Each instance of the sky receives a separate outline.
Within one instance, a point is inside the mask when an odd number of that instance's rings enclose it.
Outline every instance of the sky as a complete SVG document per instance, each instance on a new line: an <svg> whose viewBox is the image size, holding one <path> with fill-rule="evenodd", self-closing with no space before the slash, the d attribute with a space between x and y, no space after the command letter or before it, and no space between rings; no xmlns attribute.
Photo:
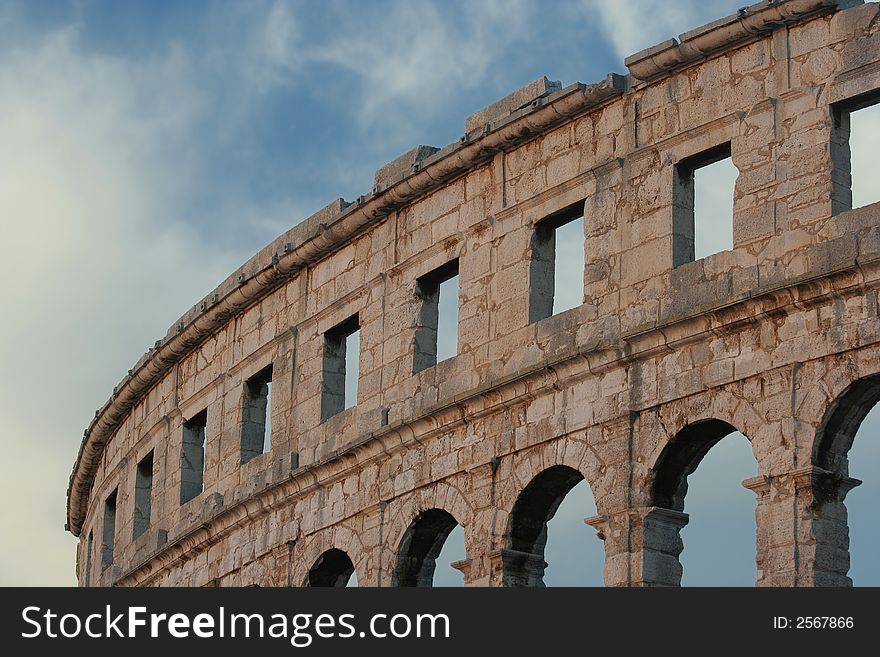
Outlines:
<svg viewBox="0 0 880 657"><path fill-rule="evenodd" d="M608 71L624 72L623 59L629 54L736 10L742 0L629 1L433 0L195 2L64 0L0 0L0 269L5 283L0 289L0 419L0 443L6 456L0 463L0 585L74 585L74 538L64 531L66 485L85 428L127 370L182 313L272 239L339 196L350 200L370 190L374 170L417 144L446 145L461 136L465 117L541 75L566 83L600 81ZM563 503L550 529L548 583L600 583L602 547L582 518L592 515L590 493L582 484ZM692 477L690 504L701 472L720 490L722 473L741 527L750 532L754 502L737 483L754 473L754 462L726 453L726 438ZM720 508L721 493L704 496L707 504L686 530L686 582L699 584L687 571L701 541L714 538L712 529L699 530L698 517ZM865 162L880 148L880 119L871 121L864 142L874 144ZM451 536L440 562L461 538L459 531ZM728 541L723 542L713 558L727 560Z"/></svg>

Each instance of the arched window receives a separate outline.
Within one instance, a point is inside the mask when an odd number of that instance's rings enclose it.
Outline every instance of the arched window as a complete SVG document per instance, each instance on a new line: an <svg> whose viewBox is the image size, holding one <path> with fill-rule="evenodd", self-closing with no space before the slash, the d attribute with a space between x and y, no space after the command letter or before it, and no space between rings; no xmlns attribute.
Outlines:
<svg viewBox="0 0 880 657"><path fill-rule="evenodd" d="M756 578L755 553L755 496L741 486L741 481L755 475L755 464L748 439L727 422L710 418L685 426L668 444L655 465L651 494L651 505L643 521L644 541L643 579L645 584L677 586L683 582L692 585L753 585ZM683 579L683 566L689 569Z"/></svg>
<svg viewBox="0 0 880 657"><path fill-rule="evenodd" d="M397 560L392 582L392 586L407 587L433 587L436 562L449 536L459 525L453 516L445 510L433 508L422 512L411 524L404 534L398 549Z"/></svg>
<svg viewBox="0 0 880 657"><path fill-rule="evenodd" d="M595 508L589 488L580 472L567 466L553 466L537 475L524 489L514 505L509 522L506 549L502 552L503 566L503 581L505 586L544 586L548 565L545 559L551 548L557 547L560 558L572 544L578 545L579 561L586 561L592 566L584 577L583 569L572 563L558 563L551 582L561 585L601 585L604 553L594 531L582 522L585 517L595 515ZM564 523L553 536L549 529L562 505L568 506L569 496L574 503L560 519Z"/></svg>
<svg viewBox="0 0 880 657"><path fill-rule="evenodd" d="M817 585L878 585L880 581L876 567L876 551L880 543L880 525L877 521L876 507L880 488L880 478L866 476L864 485L849 476L876 472L880 464L880 411L877 404L880 399L880 376L872 376L856 381L834 402L819 430L813 462L825 476L814 494L813 511L816 517L814 528L816 547L814 579Z"/></svg>
<svg viewBox="0 0 880 657"><path fill-rule="evenodd" d="M850 560L848 575L856 586L880 586L880 571L877 567L877 555L880 550L880 522L878 522L877 503L880 498L880 478L873 473L880 472L880 405L875 404L866 416L858 429L854 443L848 454L849 470L855 477L863 482L846 496L845 509L848 528L848 540Z"/></svg>
<svg viewBox="0 0 880 657"><path fill-rule="evenodd" d="M306 584L310 587L347 587L355 571L352 561L344 551L334 548L323 553L309 571Z"/></svg>

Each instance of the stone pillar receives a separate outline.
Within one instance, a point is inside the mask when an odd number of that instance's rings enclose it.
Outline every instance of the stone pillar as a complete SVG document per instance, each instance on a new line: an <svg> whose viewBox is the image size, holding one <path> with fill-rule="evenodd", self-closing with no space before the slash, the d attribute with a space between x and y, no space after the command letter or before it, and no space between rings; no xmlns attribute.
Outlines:
<svg viewBox="0 0 880 657"><path fill-rule="evenodd" d="M491 585L509 587L544 587L543 577L547 564L542 555L519 551L507 548L491 551L489 555L491 566Z"/></svg>
<svg viewBox="0 0 880 657"><path fill-rule="evenodd" d="M861 483L858 479L840 476L812 465L792 472L797 492L797 577L796 586L852 586L852 581L847 575L850 565L847 514L844 500L849 491Z"/></svg>
<svg viewBox="0 0 880 657"><path fill-rule="evenodd" d="M605 458L604 463L607 468L613 468L621 475L620 484L595 491L597 516L585 519L586 523L595 529L599 538L603 541L605 555L603 572L605 587L622 587L633 586L633 573L637 570L641 573L641 567L633 564L641 558L640 549L634 554L633 529L636 515L631 508L645 503L641 498L633 499L634 492L641 489L632 483L632 464L629 460L633 452L634 428L640 416L632 411L625 416L604 424L602 428L606 453L611 454L616 458Z"/></svg>
<svg viewBox="0 0 880 657"><path fill-rule="evenodd" d="M459 571L463 574L464 582L464 586L479 586L480 584L474 581L474 576L477 569L472 567L474 566L473 560L469 558L465 558L451 563L451 567Z"/></svg>
<svg viewBox="0 0 880 657"><path fill-rule="evenodd" d="M680 586L682 568L678 558L684 548L679 531L688 523L688 514L654 506L633 509L616 513L610 516L597 516L585 519L586 523L595 528L600 539L604 540L605 554L604 578L606 587Z"/></svg>
<svg viewBox="0 0 880 657"><path fill-rule="evenodd" d="M488 574L488 586L493 587L503 587L504 567L502 555L503 548L501 549L494 549L487 553L486 558L488 562L489 573Z"/></svg>
<svg viewBox="0 0 880 657"><path fill-rule="evenodd" d="M770 549L771 533L770 495L771 487L771 478L760 475L743 481L741 485L756 494L757 498L756 507L756 567L757 573L756 586L772 586L773 584L769 577L772 573L768 570L768 554Z"/></svg>
<svg viewBox="0 0 880 657"><path fill-rule="evenodd" d="M603 574L605 587L616 587L629 586L631 577L630 558L630 554L627 548L627 538L629 534L628 519L628 513L616 515L613 519L606 515L599 515L584 519L584 522L596 530L598 538L603 541L605 554ZM623 518L624 522L619 522L619 518Z"/></svg>
<svg viewBox="0 0 880 657"><path fill-rule="evenodd" d="M466 586L483 587L491 587L502 586L500 567L497 582L495 578L495 561L492 555L502 537L495 537L495 525L498 513L496 507L496 475L501 462L501 458L492 458L489 463L472 469L469 474L471 489L473 493L472 500L476 501L472 515L465 533L466 559L459 563L467 562L467 566L452 565L464 573Z"/></svg>
<svg viewBox="0 0 880 657"><path fill-rule="evenodd" d="M635 557L631 586L680 586L682 570L679 558L684 546L679 531L688 524L689 514L659 507L643 507L633 510L632 537L632 549Z"/></svg>
<svg viewBox="0 0 880 657"><path fill-rule="evenodd" d="M852 586L852 581L847 575L849 567L849 544L846 508L844 502L846 494L861 482L853 478L843 477L814 466L807 466L788 473L750 479L742 483L758 495L758 505L756 513L758 586Z"/></svg>

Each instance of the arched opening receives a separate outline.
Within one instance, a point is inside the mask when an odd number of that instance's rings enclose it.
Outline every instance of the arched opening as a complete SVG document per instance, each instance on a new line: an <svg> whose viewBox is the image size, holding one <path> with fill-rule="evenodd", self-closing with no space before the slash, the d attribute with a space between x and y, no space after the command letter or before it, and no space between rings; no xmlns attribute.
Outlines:
<svg viewBox="0 0 880 657"><path fill-rule="evenodd" d="M706 454L699 466L688 478L688 492L684 508L690 520L681 533L684 548L680 558L682 566L682 586L753 586L757 578L756 561L756 494L742 485L743 481L755 476L756 465L749 440L738 432L733 432L722 439Z"/></svg>
<svg viewBox="0 0 880 657"><path fill-rule="evenodd" d="M855 382L837 399L831 407L820 429L814 456L815 463L819 467L840 476L849 476L849 453L854 444L856 436L869 413L880 399L880 376L872 376Z"/></svg>
<svg viewBox="0 0 880 657"><path fill-rule="evenodd" d="M605 555L604 542L599 537L595 528L585 523L585 519L595 517L597 513L592 492L586 480L582 478L563 499L554 515L547 523L547 542L545 548L545 560L548 564L544 576L545 586L585 586L598 587L604 585L604 569Z"/></svg>
<svg viewBox="0 0 880 657"><path fill-rule="evenodd" d="M872 376L854 382L833 404L820 428L814 455L814 463L819 469L813 493L812 510L816 548L814 559L814 577L816 585L880 585L880 572L876 567L876 555L880 545L880 525L877 521L877 501L880 497L880 479L869 474L880 470L880 442L876 438L880 430L880 376ZM862 472L866 475L863 485L860 480Z"/></svg>
<svg viewBox="0 0 880 657"><path fill-rule="evenodd" d="M505 586L584 585L602 585L604 551L593 530L583 522L584 518L596 514L590 490L581 473L567 466L553 466L537 475L523 490L517 499L510 516L506 549L502 551L503 569L503 582ZM554 557L555 564L548 568L550 554Z"/></svg>
<svg viewBox="0 0 880 657"><path fill-rule="evenodd" d="M716 418L687 425L672 440L658 459L651 489L651 506L646 512L643 523L644 541L643 581L649 585L746 586L755 584L756 575L755 495L741 486L742 481L755 476L756 467L749 440L728 423Z"/></svg>
<svg viewBox="0 0 880 657"><path fill-rule="evenodd" d="M350 558L344 551L334 548L323 553L309 571L306 584L310 587L344 587L348 586L355 572L354 566Z"/></svg>
<svg viewBox="0 0 880 657"><path fill-rule="evenodd" d="M436 565L433 578L433 587L464 587L464 573L453 565L467 558L466 553L464 535L464 528L460 525L456 525L450 533L443 544L442 548L435 561Z"/></svg>
<svg viewBox="0 0 880 657"><path fill-rule="evenodd" d="M880 570L877 566L877 555L880 551L880 518L877 511L877 502L880 498L880 477L871 475L880 471L880 404L875 403L862 422L857 432L855 441L848 454L848 460L851 465L850 469L855 479L864 482L852 489L847 496L844 509L848 523L850 564L848 574L854 584L860 586L880 586Z"/></svg>
<svg viewBox="0 0 880 657"><path fill-rule="evenodd" d="M404 534L398 549L397 558L392 585L402 587L431 587L435 585L435 573L436 563L450 534L459 526L455 518L445 510L433 508L422 512L410 525ZM444 581L436 584L448 584Z"/></svg>

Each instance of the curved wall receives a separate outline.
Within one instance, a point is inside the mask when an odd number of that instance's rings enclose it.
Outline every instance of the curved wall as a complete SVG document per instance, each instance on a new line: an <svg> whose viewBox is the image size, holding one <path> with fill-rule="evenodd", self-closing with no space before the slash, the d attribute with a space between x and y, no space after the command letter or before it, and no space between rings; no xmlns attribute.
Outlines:
<svg viewBox="0 0 880 657"><path fill-rule="evenodd" d="M840 116L874 99L880 86L879 5L789 0L755 6L626 59L631 75L562 88L542 78L471 117L462 140L441 150L421 146L379 170L373 191L350 205L339 199L268 246L183 317L132 369L86 432L67 498L69 529L80 538L77 573L82 585L291 585L340 579L347 553L361 586L423 580L435 537L450 527L419 519L450 518L464 526L468 558L456 564L473 586L540 581L544 554L524 552L509 535L523 509L549 508L547 503L516 504L529 482L554 465L582 475L591 485L599 515L589 520L605 542L608 585L678 584L683 514L676 489L717 437L718 426L736 428L751 439L759 476L744 483L757 493L757 583L768 585L848 584L844 496L851 486L844 456L823 454L829 415L854 383L880 373L877 291L880 271L880 204L850 210L847 147ZM737 171L732 250L682 263L681 172L688 162L727 144ZM535 320L536 223L572 209L584 215L584 303L570 311ZM459 282L458 355L422 369L413 366L426 300L424 279L457 259ZM357 405L328 417L325 392L333 387L332 332L356 316L360 334ZM271 365L271 451L242 458L254 386ZM200 441L199 418L204 418L204 485L193 496L188 446ZM101 540L116 490L111 560ZM140 467L151 460L150 489ZM416 576L400 569L418 559Z"/></svg>

